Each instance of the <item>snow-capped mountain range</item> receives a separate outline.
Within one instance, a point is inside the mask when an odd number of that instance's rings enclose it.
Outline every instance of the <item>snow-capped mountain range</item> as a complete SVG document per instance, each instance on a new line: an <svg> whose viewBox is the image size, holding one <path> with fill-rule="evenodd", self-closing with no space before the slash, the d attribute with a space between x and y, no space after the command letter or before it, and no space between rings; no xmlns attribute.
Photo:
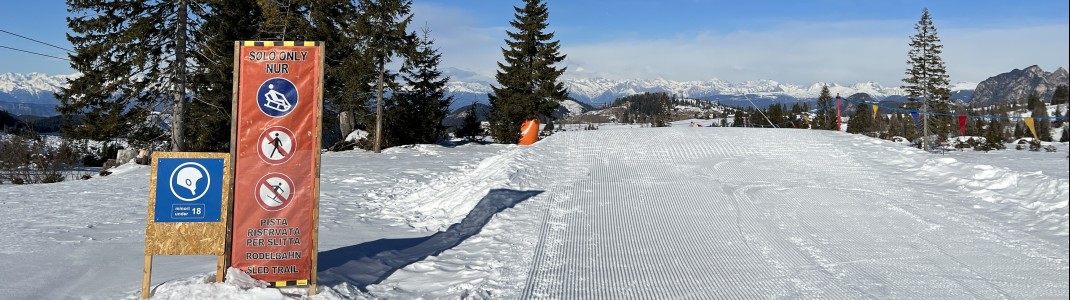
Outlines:
<svg viewBox="0 0 1070 300"><path fill-rule="evenodd" d="M54 94L67 84L67 79L75 75L49 75L41 73L30 73L26 74L12 73L2 73L0 77L0 109L15 115L28 115L49 116L56 115L55 106L59 103Z"/></svg>
<svg viewBox="0 0 1070 300"><path fill-rule="evenodd" d="M609 103L621 97L648 92L667 92L686 98L713 100L735 99L744 95L761 99L777 99L783 101L796 101L817 99L823 87L827 85L832 95L839 94L845 97L858 93L866 93L878 100L903 95L903 90L899 87L886 87L874 82L864 82L847 85L820 82L805 86L781 83L771 80L762 80L734 83L716 79L705 81L677 81L661 79L646 79L616 80L601 78L564 79L563 81L574 99L591 104ZM484 81L471 81L451 80L447 87L448 91L455 96L455 103L466 105L473 100L485 101L486 94L491 92L491 83ZM976 87L977 83L963 82L951 86L952 91L969 91Z"/></svg>
<svg viewBox="0 0 1070 300"><path fill-rule="evenodd" d="M669 92L681 97L697 99L726 101L739 100L745 95L755 100L791 102L816 99L820 94L821 88L827 85L832 95L839 94L845 97L858 93L866 93L878 100L903 95L901 87L888 87L872 82L863 82L846 85L820 82L805 86L781 83L773 80L761 80L736 83L715 79L704 81L677 81L662 79L645 79L617 80L601 78L563 79L573 98L584 103L596 104L609 103L620 97L647 92ZM4 73L0 75L0 108L16 115L27 114L46 116L56 115L54 107L60 102L52 95L66 85L67 79L78 75L60 75ZM451 68L444 73L452 77L447 87L448 93L454 96L454 108L468 105L474 102L486 103L486 95L491 92L491 82L481 80L471 73ZM963 83L952 85L952 91L972 91L978 83Z"/></svg>

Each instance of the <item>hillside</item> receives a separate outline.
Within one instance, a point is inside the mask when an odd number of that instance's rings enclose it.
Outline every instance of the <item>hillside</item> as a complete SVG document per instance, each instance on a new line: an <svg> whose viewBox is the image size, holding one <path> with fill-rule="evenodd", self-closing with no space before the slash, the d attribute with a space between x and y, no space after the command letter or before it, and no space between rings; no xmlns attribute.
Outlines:
<svg viewBox="0 0 1070 300"><path fill-rule="evenodd" d="M701 298L1028 298L1065 299L1068 295L1067 199L1070 195L1064 147L1059 154L1009 151L991 155L973 151L934 155L901 145L862 136L815 130L724 128L689 128L685 125L669 128L604 127L599 130L558 133L530 147L470 144L451 147L428 145L386 149L382 154L354 151L324 154L321 184L319 294L309 299L578 298L622 299ZM0 267L4 268L0 293L15 299L136 299L141 275L149 168L127 164L108 177L36 186L0 185L0 225L11 230L0 238ZM162 299L286 299L299 297L300 288L274 289L255 287L256 282L232 272L228 284L207 283L216 262L215 257L159 256L153 264L153 294Z"/></svg>

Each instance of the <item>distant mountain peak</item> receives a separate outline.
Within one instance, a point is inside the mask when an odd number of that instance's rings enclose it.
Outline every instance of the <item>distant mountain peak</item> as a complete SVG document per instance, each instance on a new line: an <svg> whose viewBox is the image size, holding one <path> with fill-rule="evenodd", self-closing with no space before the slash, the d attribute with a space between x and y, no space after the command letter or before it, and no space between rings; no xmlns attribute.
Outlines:
<svg viewBox="0 0 1070 300"><path fill-rule="evenodd" d="M594 104L611 102L621 97L644 93L667 92L685 98L712 100L733 99L747 95L753 97L790 102L815 99L819 96L823 87L827 86L833 95L838 93L842 96L865 93L876 99L901 96L905 93L900 86L887 87L872 81L864 81L845 85L838 83L818 82L806 86L782 83L771 79L750 80L739 83L734 83L715 78L708 80L678 81L661 78L649 79L611 79L594 77L592 78L565 78L561 80L569 91L571 97L582 102ZM488 82L469 82L452 77L447 89L455 95L460 95L458 99L478 99L485 102L486 94L491 92ZM951 87L953 91L971 90L977 83L957 83Z"/></svg>
<svg viewBox="0 0 1070 300"><path fill-rule="evenodd" d="M1038 93L1043 101L1049 101L1054 93L1055 86L1068 84L1068 78L1066 70L1060 67L1054 72L1045 72L1038 65L1033 65L1021 70L1017 69L988 78L977 85L970 102L979 105L990 105L1020 101L1032 93Z"/></svg>

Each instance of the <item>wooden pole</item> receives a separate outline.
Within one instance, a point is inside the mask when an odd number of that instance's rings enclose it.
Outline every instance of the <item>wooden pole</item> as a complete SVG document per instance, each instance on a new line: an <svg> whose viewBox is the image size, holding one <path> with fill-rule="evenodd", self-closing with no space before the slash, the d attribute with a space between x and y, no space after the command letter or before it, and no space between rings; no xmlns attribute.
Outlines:
<svg viewBox="0 0 1070 300"><path fill-rule="evenodd" d="M145 299L149 298L150 294L151 277L152 261L152 255L145 255L144 260L143 280L141 292L141 298Z"/></svg>
<svg viewBox="0 0 1070 300"><path fill-rule="evenodd" d="M319 150L322 149L322 121L323 105L324 68L325 68L324 60L326 55L325 50L325 45L321 42L317 48L320 56L319 63L319 72L317 100L319 119L315 120L317 134L315 159L315 179L313 183L315 201L313 202L312 213L312 246L311 261L312 261L308 295L313 297L316 293L317 278L318 243L319 211L319 203L321 172L321 156Z"/></svg>
<svg viewBox="0 0 1070 300"><path fill-rule="evenodd" d="M226 265L227 262L226 257L228 255L221 255L217 257L217 267L216 282L221 284L224 280Z"/></svg>

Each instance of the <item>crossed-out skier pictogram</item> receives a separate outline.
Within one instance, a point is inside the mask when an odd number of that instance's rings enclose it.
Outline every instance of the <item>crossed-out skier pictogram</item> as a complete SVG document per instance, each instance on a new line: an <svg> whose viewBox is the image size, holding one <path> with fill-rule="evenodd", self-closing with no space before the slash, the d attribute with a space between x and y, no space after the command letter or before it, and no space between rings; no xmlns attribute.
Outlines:
<svg viewBox="0 0 1070 300"><path fill-rule="evenodd" d="M284 174L280 173L269 173L260 179L255 187L256 190L254 194L259 205L264 209L268 211L277 211L286 208L293 200L294 190L295 186L292 180Z"/></svg>

